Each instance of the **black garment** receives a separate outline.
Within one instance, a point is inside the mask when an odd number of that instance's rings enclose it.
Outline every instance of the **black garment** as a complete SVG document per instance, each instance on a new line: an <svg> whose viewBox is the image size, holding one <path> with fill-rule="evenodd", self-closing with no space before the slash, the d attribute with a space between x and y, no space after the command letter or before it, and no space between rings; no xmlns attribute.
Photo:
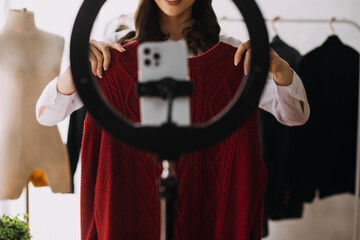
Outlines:
<svg viewBox="0 0 360 240"><path fill-rule="evenodd" d="M292 69L296 72L298 71L298 66L302 56L301 55L294 47L290 46L286 43L277 35L275 36L274 36L270 44L271 47L275 50L278 55L286 61L288 62Z"/></svg>
<svg viewBox="0 0 360 240"><path fill-rule="evenodd" d="M309 121L305 125L302 137L303 149L302 156L306 163L304 198L305 201L312 202L315 196L315 191L319 189L319 197L322 198L332 195L342 193L354 193L355 183L356 147L357 121L358 97L359 65L359 54L352 48L343 44L337 36L330 36L321 46L311 51L304 56L300 62L299 69L299 73L303 81L311 108L311 113Z"/></svg>
<svg viewBox="0 0 360 240"><path fill-rule="evenodd" d="M264 210L263 237L268 236L268 219L276 220L290 218L298 218L302 216L303 203L301 193L301 167L302 162L299 158L298 149L298 134L301 127L292 127L286 126L278 122L274 116L268 112L259 109L259 122L260 138L263 158L267 166L268 174L268 183L265 196ZM282 58L296 71L302 55L294 48L282 41L279 36L275 36L272 40L270 45L278 54Z"/></svg>
<svg viewBox="0 0 360 240"><path fill-rule="evenodd" d="M67 143L67 147L69 155L71 172L72 180L72 192L74 192L74 186L73 179L78 163L80 152L82 140L83 132L83 127L86 114L87 110L86 110L85 106L75 111L70 115L70 119L68 131Z"/></svg>

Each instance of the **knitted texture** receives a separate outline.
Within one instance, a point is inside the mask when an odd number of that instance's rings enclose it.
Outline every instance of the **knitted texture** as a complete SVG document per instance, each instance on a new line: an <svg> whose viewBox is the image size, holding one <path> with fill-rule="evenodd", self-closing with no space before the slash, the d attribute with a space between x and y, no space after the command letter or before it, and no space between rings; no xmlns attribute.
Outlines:
<svg viewBox="0 0 360 240"><path fill-rule="evenodd" d="M176 239L198 239L250 240L261 240L261 234L263 197L266 183L266 168L261 157L258 130L257 109L238 130L221 142L209 148L190 154L183 155L176 165L176 172L180 182L176 207L178 216L175 228ZM102 240L137 239L156 240L160 239L160 209L157 182L161 170L156 163L155 157L128 146L112 138L87 115L85 122L82 150L81 193L81 234L83 240ZM224 109L236 92L243 77L242 63L235 67L232 60L237 49L220 41L216 46L202 55L188 59L190 75L194 85L194 91L191 100L191 114L193 123L206 122ZM98 83L109 102L124 116L135 123L140 121L139 102L136 96L135 85L137 81L137 41L123 46L128 50L123 53L112 51L112 63Z"/></svg>

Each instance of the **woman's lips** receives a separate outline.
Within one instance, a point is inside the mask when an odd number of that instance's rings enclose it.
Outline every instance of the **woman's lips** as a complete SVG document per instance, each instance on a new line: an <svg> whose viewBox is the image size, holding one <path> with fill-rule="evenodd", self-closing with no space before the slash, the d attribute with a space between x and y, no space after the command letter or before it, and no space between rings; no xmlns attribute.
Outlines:
<svg viewBox="0 0 360 240"><path fill-rule="evenodd" d="M182 0L164 0L170 5L176 5L180 4Z"/></svg>

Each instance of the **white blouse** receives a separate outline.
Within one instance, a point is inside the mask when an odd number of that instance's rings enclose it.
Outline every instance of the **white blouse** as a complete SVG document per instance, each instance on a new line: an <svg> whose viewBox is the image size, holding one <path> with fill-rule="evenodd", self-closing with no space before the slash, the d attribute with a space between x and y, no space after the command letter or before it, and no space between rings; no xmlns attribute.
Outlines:
<svg viewBox="0 0 360 240"><path fill-rule="evenodd" d="M288 126L295 126L304 124L308 119L310 114L310 110L303 84L299 76L293 70L293 76L292 83L288 86L278 86L273 79L272 75L269 74L262 94L259 103L260 108L269 112L281 123ZM46 126L52 126L62 121L73 112L83 106L83 104L77 92L70 95L63 95L57 91L57 82L58 76L46 86L36 104L36 117L39 123ZM228 36L220 35L220 41L221 41L237 47L242 43L238 40ZM45 105L46 107L41 116L39 116L40 108ZM111 41L119 38L115 35ZM192 57L191 52L188 57Z"/></svg>

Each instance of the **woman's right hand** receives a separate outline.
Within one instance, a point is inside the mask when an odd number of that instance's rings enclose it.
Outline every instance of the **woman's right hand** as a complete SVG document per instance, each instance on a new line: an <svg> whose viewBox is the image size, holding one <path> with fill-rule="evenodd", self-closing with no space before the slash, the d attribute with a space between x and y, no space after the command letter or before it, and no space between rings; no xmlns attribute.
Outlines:
<svg viewBox="0 0 360 240"><path fill-rule="evenodd" d="M91 70L94 75L99 77L102 78L102 70L106 71L110 64L111 56L110 52L110 48L116 49L120 52L122 52L126 51L121 45L115 42L105 42L93 40L91 40L89 46L90 49L89 54L89 60L91 64Z"/></svg>

